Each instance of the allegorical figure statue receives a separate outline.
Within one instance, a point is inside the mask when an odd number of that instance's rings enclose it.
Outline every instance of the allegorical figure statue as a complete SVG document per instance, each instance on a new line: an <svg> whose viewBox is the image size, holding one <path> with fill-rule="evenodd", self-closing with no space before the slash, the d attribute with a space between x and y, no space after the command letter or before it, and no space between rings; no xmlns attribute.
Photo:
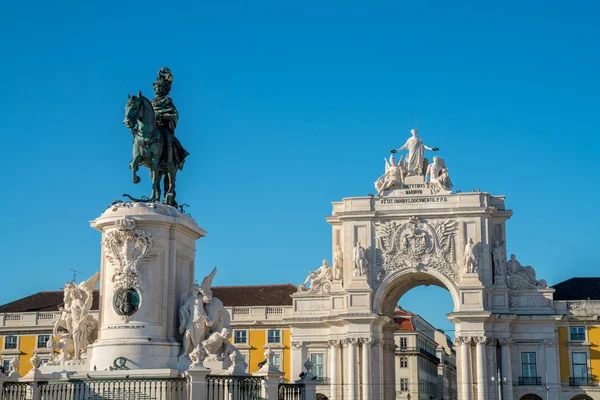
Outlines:
<svg viewBox="0 0 600 400"><path fill-rule="evenodd" d="M471 237L465 247L464 257L465 261L465 273L473 273L477 272L478 259L479 257L478 250Z"/></svg>
<svg viewBox="0 0 600 400"><path fill-rule="evenodd" d="M159 71L157 79L153 84L155 97L151 102L155 115L157 125L161 133L165 147L163 154L163 162L167 163L174 162L179 169L183 169L185 159L189 154L183 147L180 142L175 136L175 131L179 117L178 112L172 100L168 95L170 92L173 79L173 76L168 68L164 67Z"/></svg>
<svg viewBox="0 0 600 400"><path fill-rule="evenodd" d="M391 150L392 153L404 150L409 151L405 161L407 172L407 176L413 176L424 175L424 150L438 151L438 148L431 148L425 145L421 139L417 136L418 132L416 128L411 130L412 137L408 139L406 143L400 148Z"/></svg>
<svg viewBox="0 0 600 400"><path fill-rule="evenodd" d="M333 260L334 275L334 279L338 280L342 279L343 267L343 253L341 248L338 244L336 247Z"/></svg>
<svg viewBox="0 0 600 400"><path fill-rule="evenodd" d="M323 260L322 264L317 270L313 271L309 271L309 274L305 281L300 285L298 287L298 293L311 293L320 291L324 293L328 293L330 291L333 278L333 273L332 268L329 264L327 260Z"/></svg>
<svg viewBox="0 0 600 400"><path fill-rule="evenodd" d="M427 166L425 175L425 179L429 178L431 183L437 184L446 190L450 190L453 186L449 176L445 161L437 156L433 156L433 162Z"/></svg>
<svg viewBox="0 0 600 400"><path fill-rule="evenodd" d="M507 263L507 273L509 277L509 288L515 290L526 290L535 289L540 287L544 288L548 285L545 280L537 280L534 268L530 266L522 266L519 261L516 260L516 257L513 253Z"/></svg>
<svg viewBox="0 0 600 400"><path fill-rule="evenodd" d="M100 273L96 272L91 278L77 285L71 282L65 284L64 293L64 306L62 309L61 319L56 322L53 331L53 337L60 337L59 347L61 352L60 359L63 362L71 359L78 360L85 357L88 345L92 343L97 337L98 331L98 322L89 314L92 306L93 298L93 292L100 278ZM68 333L59 333L59 327L65 328Z"/></svg>
<svg viewBox="0 0 600 400"><path fill-rule="evenodd" d="M212 272L206 277L202 281L201 285L194 284L189 293L184 293L181 298L181 305L179 310L180 322L180 332L184 334L182 351L179 356L188 356L193 350L199 346L205 349L203 343L211 334L225 330L230 330L230 317L222 302L217 298L213 297L211 286L217 271L215 267Z"/></svg>
<svg viewBox="0 0 600 400"><path fill-rule="evenodd" d="M364 276L367 270L368 262L366 255L366 250L362 246L360 242L357 242L353 250L354 276Z"/></svg>
<svg viewBox="0 0 600 400"><path fill-rule="evenodd" d="M389 159L389 161L385 158L385 174L379 177L375 183L375 189L377 190L379 197L386 190L394 189L403 183L406 172L406 167L401 156L400 161L396 162L395 158L392 154Z"/></svg>
<svg viewBox="0 0 600 400"><path fill-rule="evenodd" d="M492 249L492 261L494 281L495 283L499 279L505 280L506 276L505 265L505 259L504 252L503 248L498 240L496 240Z"/></svg>

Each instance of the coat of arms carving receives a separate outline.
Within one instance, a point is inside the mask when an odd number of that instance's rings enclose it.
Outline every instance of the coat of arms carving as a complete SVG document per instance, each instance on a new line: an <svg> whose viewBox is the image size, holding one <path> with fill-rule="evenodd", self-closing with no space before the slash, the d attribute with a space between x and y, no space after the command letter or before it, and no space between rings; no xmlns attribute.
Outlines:
<svg viewBox="0 0 600 400"><path fill-rule="evenodd" d="M417 217L411 217L406 223L388 222L375 223L377 239L378 260L383 270L387 272L400 269L425 267L437 270L456 282L458 276L458 271L456 259L456 248L455 239L458 222L452 220L428 222Z"/></svg>

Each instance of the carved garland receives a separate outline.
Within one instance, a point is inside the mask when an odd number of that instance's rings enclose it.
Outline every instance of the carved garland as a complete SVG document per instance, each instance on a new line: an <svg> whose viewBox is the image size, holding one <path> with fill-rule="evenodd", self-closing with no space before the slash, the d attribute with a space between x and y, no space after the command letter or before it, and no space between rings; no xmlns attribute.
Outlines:
<svg viewBox="0 0 600 400"><path fill-rule="evenodd" d="M418 268L424 266L437 270L452 280L458 280L458 269L456 259L456 248L455 239L458 222L452 220L428 222L412 216L406 223L402 224L391 222L376 223L375 228L377 236L377 247L380 264L385 272L410 268Z"/></svg>

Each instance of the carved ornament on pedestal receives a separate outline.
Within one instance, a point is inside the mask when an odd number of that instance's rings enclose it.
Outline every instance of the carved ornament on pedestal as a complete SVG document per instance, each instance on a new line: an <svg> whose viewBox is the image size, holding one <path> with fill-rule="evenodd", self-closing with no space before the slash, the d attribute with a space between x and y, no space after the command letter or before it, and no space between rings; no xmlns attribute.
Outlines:
<svg viewBox="0 0 600 400"><path fill-rule="evenodd" d="M384 222L376 223L375 228L377 236L377 248L380 255L381 268L386 271L391 271L424 266L438 271L454 281L458 281L458 275L456 259L456 246L455 241L457 226L457 222L452 220L428 222L417 217L411 217L404 225L394 222Z"/></svg>
<svg viewBox="0 0 600 400"><path fill-rule="evenodd" d="M114 299L113 303L115 310L127 322L138 309L141 301L139 286L142 270L142 266L153 260L157 256L153 251L154 244L152 236L149 232L139 229L135 229L135 220L128 218L123 218L115 222L116 229L110 232L106 236L104 244L108 261L116 268L112 278L114 285Z"/></svg>

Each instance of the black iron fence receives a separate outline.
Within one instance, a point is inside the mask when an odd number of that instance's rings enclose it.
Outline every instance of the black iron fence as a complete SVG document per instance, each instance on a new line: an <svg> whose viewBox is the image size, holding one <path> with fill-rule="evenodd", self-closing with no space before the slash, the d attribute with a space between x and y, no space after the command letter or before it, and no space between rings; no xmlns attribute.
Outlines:
<svg viewBox="0 0 600 400"><path fill-rule="evenodd" d="M305 400L304 393L304 385L302 384L284 383L280 383L278 389L278 400Z"/></svg>
<svg viewBox="0 0 600 400"><path fill-rule="evenodd" d="M206 377L207 389L207 400L262 400L263 378L247 376L222 376L210 375Z"/></svg>
<svg viewBox="0 0 600 400"><path fill-rule="evenodd" d="M542 385L541 378L542 377L518 377L518 385L540 386Z"/></svg>
<svg viewBox="0 0 600 400"><path fill-rule="evenodd" d="M569 380L569 385L572 386L598 386L598 381L589 377L570 377Z"/></svg>
<svg viewBox="0 0 600 400"><path fill-rule="evenodd" d="M41 382L39 387L41 400L48 400L161 400L187 400L187 378L145 378L143 379L98 379L59 381L55 382Z"/></svg>

